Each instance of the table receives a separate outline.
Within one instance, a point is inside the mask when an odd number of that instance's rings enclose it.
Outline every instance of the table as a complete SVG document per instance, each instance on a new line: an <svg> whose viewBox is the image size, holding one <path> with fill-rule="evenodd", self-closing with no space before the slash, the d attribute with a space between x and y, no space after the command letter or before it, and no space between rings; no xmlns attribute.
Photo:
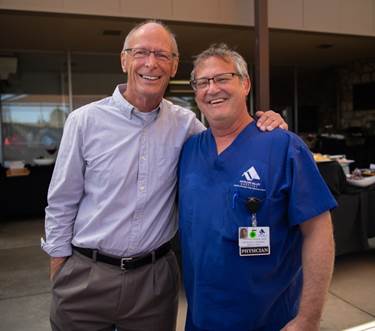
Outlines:
<svg viewBox="0 0 375 331"><path fill-rule="evenodd" d="M368 249L368 238L375 236L375 185L364 188L355 187L347 183L345 175L341 166L335 161L330 162L318 163L318 168L323 178L338 202L338 207L332 211L332 218L334 230L334 234L336 245L336 255L339 255L352 252Z"/></svg>
<svg viewBox="0 0 375 331"><path fill-rule="evenodd" d="M5 217L44 216L44 210L47 204L47 195L49 184L53 171L54 165L47 166L33 166L27 167L30 172L27 176L6 177L6 169L0 166L0 220Z"/></svg>

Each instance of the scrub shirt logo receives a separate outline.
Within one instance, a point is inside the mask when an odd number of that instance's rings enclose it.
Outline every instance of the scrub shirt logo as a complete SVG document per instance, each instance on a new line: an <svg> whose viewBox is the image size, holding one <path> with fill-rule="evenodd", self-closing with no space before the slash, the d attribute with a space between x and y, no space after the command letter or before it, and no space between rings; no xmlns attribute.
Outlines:
<svg viewBox="0 0 375 331"><path fill-rule="evenodd" d="M241 175L245 177L247 181L251 181L255 179L258 180L260 180L260 178L254 167L251 167Z"/></svg>
<svg viewBox="0 0 375 331"><path fill-rule="evenodd" d="M262 191L266 191L262 185L261 179L257 171L254 166L250 166L246 171L242 173L241 178L238 183L233 186L237 187L252 190Z"/></svg>

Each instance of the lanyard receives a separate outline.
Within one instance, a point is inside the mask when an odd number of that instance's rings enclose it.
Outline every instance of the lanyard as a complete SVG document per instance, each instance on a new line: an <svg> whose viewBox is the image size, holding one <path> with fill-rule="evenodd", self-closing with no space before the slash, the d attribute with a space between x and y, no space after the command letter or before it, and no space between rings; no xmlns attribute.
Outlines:
<svg viewBox="0 0 375 331"><path fill-rule="evenodd" d="M261 200L255 197L249 197L246 202L246 206L249 211L251 214L251 223L252 227L257 227L257 224L256 213L258 210L260 206Z"/></svg>

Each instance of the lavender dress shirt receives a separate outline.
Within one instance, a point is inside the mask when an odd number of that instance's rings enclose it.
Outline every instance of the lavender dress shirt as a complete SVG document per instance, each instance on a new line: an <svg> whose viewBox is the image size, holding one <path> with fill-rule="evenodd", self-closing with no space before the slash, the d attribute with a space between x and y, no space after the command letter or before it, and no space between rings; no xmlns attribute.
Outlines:
<svg viewBox="0 0 375 331"><path fill-rule="evenodd" d="M139 112L122 97L127 85L119 85L111 96L84 106L71 113L67 119L54 171L49 189L45 223L46 239L42 241L42 248L52 257L70 256L72 252L71 244L82 247L97 249L108 254L119 256L135 256L144 254L158 247L172 238L177 230L175 195L177 179L176 170L181 147L188 137L205 129L192 112L163 99L158 108L148 113Z"/></svg>

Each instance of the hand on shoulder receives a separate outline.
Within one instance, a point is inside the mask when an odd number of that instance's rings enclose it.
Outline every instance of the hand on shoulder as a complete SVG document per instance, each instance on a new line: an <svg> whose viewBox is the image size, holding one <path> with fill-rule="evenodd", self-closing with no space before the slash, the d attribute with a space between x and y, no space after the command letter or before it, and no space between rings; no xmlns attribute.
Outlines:
<svg viewBox="0 0 375 331"><path fill-rule="evenodd" d="M256 111L256 116L258 117L257 124L258 128L263 131L271 131L275 129L276 128L280 128L286 130L288 130L288 125L281 116L281 115L271 110L265 112L261 111Z"/></svg>

